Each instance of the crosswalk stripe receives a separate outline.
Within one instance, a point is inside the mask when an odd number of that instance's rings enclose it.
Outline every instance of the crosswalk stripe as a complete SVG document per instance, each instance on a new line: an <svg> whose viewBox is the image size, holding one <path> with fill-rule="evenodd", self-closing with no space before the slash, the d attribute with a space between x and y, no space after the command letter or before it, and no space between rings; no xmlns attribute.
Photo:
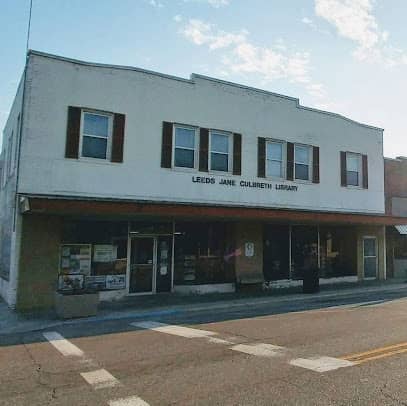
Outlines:
<svg viewBox="0 0 407 406"><path fill-rule="evenodd" d="M66 339L63 336L56 332L52 331L53 332L44 332L43 335L62 355L67 356L72 356L81 357L84 355L83 351Z"/></svg>
<svg viewBox="0 0 407 406"><path fill-rule="evenodd" d="M290 361L290 365L300 367L321 373L330 371L345 367L356 365L353 362L346 360L330 357L322 356L320 357L311 358L305 359L307 358L302 358L294 359Z"/></svg>
<svg viewBox="0 0 407 406"><path fill-rule="evenodd" d="M254 344L239 344L232 347L229 349L236 351L256 356L265 357L274 357L282 355L285 349L284 347L274 345L270 344L260 343Z"/></svg>
<svg viewBox="0 0 407 406"><path fill-rule="evenodd" d="M88 372L83 372L79 374L86 380L87 384L88 383L95 389L100 389L107 388L119 385L121 383L117 379L106 370L104 369L101 369Z"/></svg>
<svg viewBox="0 0 407 406"><path fill-rule="evenodd" d="M109 401L109 406L149 406L149 404L139 397L137 396L130 396L132 397L122 398L118 399Z"/></svg>
<svg viewBox="0 0 407 406"><path fill-rule="evenodd" d="M146 321L142 322L137 322L131 323L131 325L139 328L151 330L173 335L179 336L187 338L199 338L212 336L217 334L216 333L208 331L196 329L191 328L182 326L174 325L170 325L163 323L152 321Z"/></svg>

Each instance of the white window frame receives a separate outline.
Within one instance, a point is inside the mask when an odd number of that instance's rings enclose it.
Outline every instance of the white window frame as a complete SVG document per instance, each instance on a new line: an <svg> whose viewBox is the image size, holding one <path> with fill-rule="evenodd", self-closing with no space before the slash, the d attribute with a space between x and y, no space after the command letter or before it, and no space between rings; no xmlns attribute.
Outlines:
<svg viewBox="0 0 407 406"><path fill-rule="evenodd" d="M233 173L233 134L228 132L217 130L209 130L208 161L208 171L213 173L228 174ZM211 159L212 153L226 155L226 153L216 151L212 151L212 134L217 134L228 137L228 170L226 171L215 170L211 169Z"/></svg>
<svg viewBox="0 0 407 406"><path fill-rule="evenodd" d="M312 146L307 144L295 143L294 142L294 146L293 173L293 177L294 181L298 182L302 182L311 183L312 181L313 160L313 155ZM307 180L303 179L297 179L296 176L296 149L297 145L299 147L307 147L309 151L308 158L308 178ZM298 164L300 164L304 165L306 164L302 162L298 162Z"/></svg>
<svg viewBox="0 0 407 406"><path fill-rule="evenodd" d="M198 129L197 127L180 124L174 123L173 126L172 149L172 161L171 165L173 169L189 171L196 171L198 168L198 162L199 144ZM176 129L178 128L183 129L190 130L194 131L194 164L192 168L180 166L175 166L175 152L176 148L189 150L193 150L190 148L176 147Z"/></svg>
<svg viewBox="0 0 407 406"><path fill-rule="evenodd" d="M266 143L265 154L266 165L265 170L266 178L275 179L285 179L286 177L286 161L287 153L286 142L284 141L272 139L266 139ZM267 154L267 144L280 144L282 147L282 155L281 166L282 164L281 176L279 177L268 175L268 169L269 161L280 162L280 161L273 159L268 159Z"/></svg>
<svg viewBox="0 0 407 406"><path fill-rule="evenodd" d="M351 152L347 151L346 153L345 151L346 169L346 175L345 173L346 181L346 186L350 188L361 188L363 184L363 180L362 161L362 155L361 153ZM358 185L354 185L348 184L348 180L347 176L348 170L348 156L350 155L357 156L358 158Z"/></svg>
<svg viewBox="0 0 407 406"><path fill-rule="evenodd" d="M113 124L114 114L96 110L86 109L82 109L81 112L80 135L80 146L79 155L82 160L89 160L99 162L110 162L111 158L112 139L113 133ZM106 151L106 158L99 158L84 156L83 153L83 137L89 137L105 139L107 138L105 137L84 134L83 130L84 128L84 117L87 113L89 114L102 116L104 117L108 117L108 133Z"/></svg>

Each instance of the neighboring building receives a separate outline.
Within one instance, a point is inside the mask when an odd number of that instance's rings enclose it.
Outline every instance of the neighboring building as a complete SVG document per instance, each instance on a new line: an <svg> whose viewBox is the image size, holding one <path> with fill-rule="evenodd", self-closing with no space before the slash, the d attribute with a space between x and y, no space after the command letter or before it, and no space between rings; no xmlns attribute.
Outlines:
<svg viewBox="0 0 407 406"><path fill-rule="evenodd" d="M300 106L297 99L197 75L188 80L134 68L90 63L30 51L25 76L19 89L3 135L3 175L1 193L1 294L11 306L26 310L53 307L54 290L83 285L100 289L101 300L115 299L127 295L174 291L179 292L231 291L238 284L258 284L272 280L274 286L296 284L311 267L319 266L321 281L328 282L386 277L385 226L407 222L385 214L384 191L383 130L356 122L339 115Z"/></svg>
<svg viewBox="0 0 407 406"><path fill-rule="evenodd" d="M386 212L388 215L407 218L407 157L398 157L395 159L385 158L385 190ZM402 223L393 227L391 226L387 228L387 264L389 277L402 278L407 279L407 226Z"/></svg>

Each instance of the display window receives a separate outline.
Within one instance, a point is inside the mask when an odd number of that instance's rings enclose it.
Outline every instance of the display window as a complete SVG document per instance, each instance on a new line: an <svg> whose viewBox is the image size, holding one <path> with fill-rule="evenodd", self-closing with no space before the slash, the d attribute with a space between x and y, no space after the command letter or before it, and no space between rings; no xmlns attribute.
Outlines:
<svg viewBox="0 0 407 406"><path fill-rule="evenodd" d="M60 250L60 261L58 287L59 291L79 290L83 289L96 290L114 290L126 288L127 252L127 222L109 222L72 221L64 223L62 242Z"/></svg>
<svg viewBox="0 0 407 406"><path fill-rule="evenodd" d="M191 223L185 222L176 224L175 243L175 253L174 262L175 268L174 283L180 285L206 284L217 283L226 283L235 281L234 265L234 256L231 254L235 251L231 226L225 223Z"/></svg>

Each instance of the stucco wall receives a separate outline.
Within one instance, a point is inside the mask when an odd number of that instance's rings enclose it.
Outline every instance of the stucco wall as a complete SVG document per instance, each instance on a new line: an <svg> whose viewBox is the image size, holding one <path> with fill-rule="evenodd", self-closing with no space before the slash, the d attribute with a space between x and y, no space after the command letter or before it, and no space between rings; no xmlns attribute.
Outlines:
<svg viewBox="0 0 407 406"><path fill-rule="evenodd" d="M54 304L54 293L56 289L57 283L59 259L59 252L61 237L61 223L60 218L56 217L36 215L27 215L23 217L22 228L21 247L16 310L20 311L45 310L51 309Z"/></svg>
<svg viewBox="0 0 407 406"><path fill-rule="evenodd" d="M137 70L90 66L31 54L28 73L30 81L28 127L24 136L21 183L18 190L23 193L120 198L143 200L291 208L356 212L384 212L383 179L382 131L338 116L300 107L297 100L193 75L192 80L170 78ZM263 137L320 146L320 184L283 181L278 183L298 186L298 192L273 190L192 183L192 176L206 173L165 169L160 168L162 127L162 121L183 123L209 128L215 128L242 134L242 176L229 176L235 180L260 181L257 177L257 137ZM64 159L67 116L67 110L70 105L79 106L127 114L123 164L68 159ZM368 154L369 174L369 190L340 187L340 151L352 151ZM223 177L216 174L209 174L218 180Z"/></svg>
<svg viewBox="0 0 407 406"><path fill-rule="evenodd" d="M0 296L8 303L10 307L14 307L16 298L17 262L17 256L19 233L19 220L17 216L15 219L16 193L17 169L17 157L19 138L19 122L18 118L20 115L20 125L23 125L22 108L24 83L22 78L20 83L3 132L2 145L2 151L0 157L2 169L0 179ZM11 158L10 165L8 165L8 156L9 152Z"/></svg>

